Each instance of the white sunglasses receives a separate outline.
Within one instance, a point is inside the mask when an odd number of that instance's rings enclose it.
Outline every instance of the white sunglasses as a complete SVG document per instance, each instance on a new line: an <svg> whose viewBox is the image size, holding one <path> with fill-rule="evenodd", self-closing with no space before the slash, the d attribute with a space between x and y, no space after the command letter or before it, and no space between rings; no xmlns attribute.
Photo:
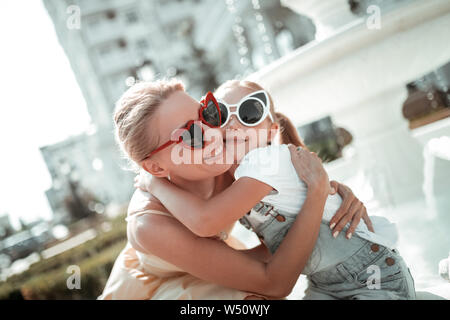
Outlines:
<svg viewBox="0 0 450 320"><path fill-rule="evenodd" d="M267 91L261 90L252 93L244 97L236 104L229 104L221 99L217 99L218 104L221 112L221 127L224 127L228 122L232 115L235 114L241 123L250 127L259 125L262 122L269 116L272 122L275 122L270 112L270 100ZM230 107L236 106L236 110L231 112L230 108Z"/></svg>

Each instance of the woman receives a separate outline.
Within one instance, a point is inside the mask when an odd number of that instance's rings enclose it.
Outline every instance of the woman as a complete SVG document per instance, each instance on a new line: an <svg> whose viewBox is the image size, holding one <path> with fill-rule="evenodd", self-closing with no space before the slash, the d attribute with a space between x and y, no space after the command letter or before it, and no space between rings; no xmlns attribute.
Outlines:
<svg viewBox="0 0 450 320"><path fill-rule="evenodd" d="M133 204L140 201L134 197L129 210L128 236L129 243L119 256L103 293L99 299L249 299L261 297L282 298L289 294L296 282L314 246L318 233L324 204L330 188L328 178L318 158L307 151L303 156L309 163L310 172L301 172L301 177L309 187L308 195L295 223L275 254L271 257L263 246L248 250L236 250L216 238L201 238L195 235L174 218L154 199L143 200L140 209L133 208ZM115 115L118 140L129 158L156 177L170 177L171 182L186 190L206 198L220 192L232 183L232 177L225 173L229 166L217 164L208 165L203 161L199 164L174 164L171 158L171 151L181 144L173 144L151 157L147 156L153 151L160 148L164 141L169 141L174 131L185 126L192 120L198 120L200 104L185 93L182 84L173 80L138 84L127 91L119 101ZM203 149L192 149L192 157L200 156L202 160L220 156L220 154L203 154ZM206 131L214 130L203 124L202 129ZM296 161L295 153L292 160Z"/></svg>

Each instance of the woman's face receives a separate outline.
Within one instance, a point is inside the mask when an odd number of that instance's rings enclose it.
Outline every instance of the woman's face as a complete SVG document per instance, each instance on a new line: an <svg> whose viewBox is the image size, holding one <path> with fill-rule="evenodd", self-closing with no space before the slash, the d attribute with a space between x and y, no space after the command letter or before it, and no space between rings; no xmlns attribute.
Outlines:
<svg viewBox="0 0 450 320"><path fill-rule="evenodd" d="M146 168L154 168L159 167L167 172L161 176L178 176L188 180L200 180L208 177L220 175L225 172L230 168L230 164L225 164L223 160L225 150L223 147L223 139L220 129L213 129L199 122L195 123L201 125L207 138L204 149L192 149L183 143L174 144L158 152L148 159L146 164ZM199 113L200 103L191 97L185 91L175 91L163 102L148 125L151 132L159 132L159 138L158 147L167 141L176 140L174 136L174 130L185 127L187 122L191 120L199 120Z"/></svg>
<svg viewBox="0 0 450 320"><path fill-rule="evenodd" d="M245 125L240 122L236 115L233 114L226 125L222 130L223 140L229 157L233 156L234 163L238 163L242 157L250 151L258 147L264 147L273 135L272 129L276 131L278 126L271 121L269 116L261 123L259 125L250 127ZM237 110L235 105L244 97L255 91L249 88L237 86L224 89L220 94L216 95L216 98L223 100L228 104L234 105L229 108L233 111Z"/></svg>

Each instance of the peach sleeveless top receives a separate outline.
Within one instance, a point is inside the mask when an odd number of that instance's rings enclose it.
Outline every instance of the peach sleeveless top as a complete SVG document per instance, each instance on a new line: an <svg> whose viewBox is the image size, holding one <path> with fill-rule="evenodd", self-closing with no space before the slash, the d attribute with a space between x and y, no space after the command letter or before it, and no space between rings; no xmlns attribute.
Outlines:
<svg viewBox="0 0 450 320"><path fill-rule="evenodd" d="M255 295L254 293L250 293L231 288L224 287L213 283L208 282L193 276L174 265L154 255L143 253L133 248L128 241L126 246L122 251L117 258L103 292L98 298L104 300L146 300L150 299L163 300L170 299L195 300L206 299L211 300L215 299L224 300L241 300L250 295ZM143 214L159 214L172 217L174 216L166 212L155 210L142 210L127 217L127 221Z"/></svg>

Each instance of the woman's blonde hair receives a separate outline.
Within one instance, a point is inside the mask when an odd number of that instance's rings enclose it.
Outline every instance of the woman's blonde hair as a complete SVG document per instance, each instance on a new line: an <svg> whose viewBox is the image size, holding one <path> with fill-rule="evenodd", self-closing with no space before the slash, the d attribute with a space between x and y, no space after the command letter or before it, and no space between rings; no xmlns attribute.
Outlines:
<svg viewBox="0 0 450 320"><path fill-rule="evenodd" d="M307 149L306 145L304 143L300 137L296 128L289 118L283 114L275 111L273 100L269 92L262 87L258 84L254 82L245 80L228 80L217 88L214 93L218 95L223 95L225 90L230 88L241 87L247 88L253 91L257 91L262 90L266 91L269 97L270 103L270 112L275 122L278 123L280 130L280 139L282 144L292 144Z"/></svg>
<svg viewBox="0 0 450 320"><path fill-rule="evenodd" d="M142 160L153 150L158 146L159 140L159 136L157 132L149 130L149 124L154 116L160 105L175 91L186 91L183 83L176 79L165 79L151 82L139 82L128 89L120 98L116 104L114 116L115 130L116 140L128 159L135 164L134 168L138 169Z"/></svg>

